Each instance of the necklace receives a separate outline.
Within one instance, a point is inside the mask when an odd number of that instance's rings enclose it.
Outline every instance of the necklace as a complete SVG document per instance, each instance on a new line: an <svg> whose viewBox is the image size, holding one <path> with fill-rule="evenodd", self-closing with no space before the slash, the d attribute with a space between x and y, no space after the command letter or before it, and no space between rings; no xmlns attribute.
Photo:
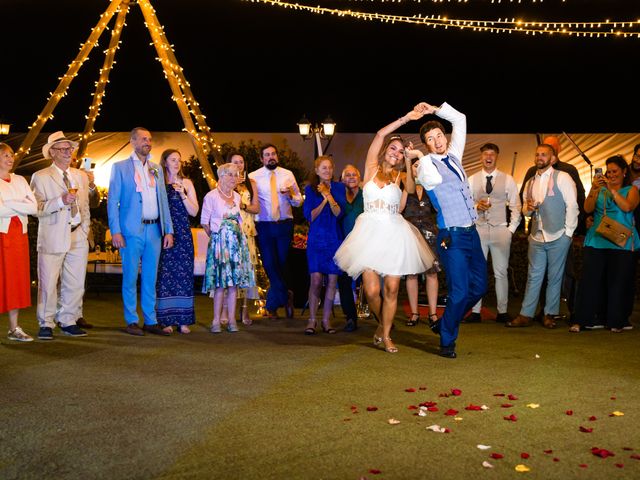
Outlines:
<svg viewBox="0 0 640 480"><path fill-rule="evenodd" d="M233 194L231 191L228 195L224 193L220 187L218 185L217 189L222 197L227 200L232 200L233 196Z"/></svg>

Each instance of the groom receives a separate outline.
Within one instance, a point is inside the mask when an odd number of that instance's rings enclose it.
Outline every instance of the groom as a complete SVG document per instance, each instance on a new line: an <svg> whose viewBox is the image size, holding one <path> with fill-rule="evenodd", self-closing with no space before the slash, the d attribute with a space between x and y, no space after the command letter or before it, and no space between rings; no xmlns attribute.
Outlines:
<svg viewBox="0 0 640 480"><path fill-rule="evenodd" d="M162 168L157 164L151 162L152 137L149 131L144 128L138 127L132 130L130 140L133 152L128 159L115 163L112 168L108 194L108 215L113 247L119 249L122 257L122 293L127 334L143 336L145 331L159 335L170 335L161 329L156 320L156 287L157 271L161 248L171 248L173 244L173 228L169 210ZM136 286L140 262L141 264L141 304L144 320L143 330L138 324Z"/></svg>

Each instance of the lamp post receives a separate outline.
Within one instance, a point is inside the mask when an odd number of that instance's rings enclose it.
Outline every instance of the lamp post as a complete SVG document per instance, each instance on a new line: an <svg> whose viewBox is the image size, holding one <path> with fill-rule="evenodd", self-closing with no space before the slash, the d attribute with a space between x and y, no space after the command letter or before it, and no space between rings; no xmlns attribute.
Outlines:
<svg viewBox="0 0 640 480"><path fill-rule="evenodd" d="M315 157L324 155L321 141L323 139L329 139L324 150L328 150L335 131L336 124L329 115L319 126L317 123L312 125L310 121L304 115L297 124L300 134L304 141L308 139L314 138L314 153Z"/></svg>

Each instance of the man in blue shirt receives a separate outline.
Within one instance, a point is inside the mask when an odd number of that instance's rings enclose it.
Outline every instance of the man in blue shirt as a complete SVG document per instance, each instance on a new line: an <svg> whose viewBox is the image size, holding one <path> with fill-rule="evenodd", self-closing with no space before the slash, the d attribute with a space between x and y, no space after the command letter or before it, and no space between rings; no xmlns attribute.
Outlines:
<svg viewBox="0 0 640 480"><path fill-rule="evenodd" d="M437 242L440 261L446 273L448 295L445 312L441 319L431 323L432 330L440 335L440 355L447 358L456 358L455 348L459 325L465 313L487 292L487 268L475 222L477 215L467 177L461 162L466 140L466 116L445 103L439 108L423 102L414 107L428 114L433 114L452 123L453 127L450 144L445 135L445 130L441 122L433 120L427 122L420 128L420 136L429 153L418 160L418 179L428 193L430 199L437 212L437 220L439 231Z"/></svg>

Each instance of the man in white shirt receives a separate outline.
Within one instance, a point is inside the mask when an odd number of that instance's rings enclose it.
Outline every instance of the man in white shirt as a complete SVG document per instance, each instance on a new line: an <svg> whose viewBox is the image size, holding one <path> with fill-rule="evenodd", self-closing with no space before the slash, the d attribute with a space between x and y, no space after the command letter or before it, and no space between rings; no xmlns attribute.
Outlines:
<svg viewBox="0 0 640 480"><path fill-rule="evenodd" d="M499 152L499 147L493 143L486 143L480 149L481 154L480 159L483 169L469 178L470 187L478 214L476 225L485 259L490 251L494 275L497 304L497 314L496 321L505 323L511 320L508 316L507 310L508 302L508 269L512 236L518 227L521 217L521 204L516 183L513 177L496 169ZM473 308L471 315L464 320L465 323L481 322L480 313L482 303L481 299ZM509 221L507 221L507 207L509 211Z"/></svg>
<svg viewBox="0 0 640 480"><path fill-rule="evenodd" d="M576 184L568 173L553 169L551 163L555 153L551 145L541 144L536 148L535 159L537 173L525 185L523 193L523 215L531 217L528 254L529 268L525 293L519 317L506 323L506 327L519 327L530 326L538 303L541 286L546 272L547 282L543 324L546 328L555 328L555 316L559 313L561 285L567 256L573 234L577 226L579 210L577 202Z"/></svg>
<svg viewBox="0 0 640 480"><path fill-rule="evenodd" d="M292 295L287 287L285 277L285 269L288 254L293 235L293 221L292 206L296 207L302 205L302 196L294 176L291 171L278 166L278 156L277 149L274 145L268 144L261 147L261 160L264 166L249 174L249 178L256 182L260 210L255 218L258 244L260 251L264 268L270 283L266 301L266 308L269 313L270 318L277 318L277 309L284 305L288 319L293 317L293 304Z"/></svg>

